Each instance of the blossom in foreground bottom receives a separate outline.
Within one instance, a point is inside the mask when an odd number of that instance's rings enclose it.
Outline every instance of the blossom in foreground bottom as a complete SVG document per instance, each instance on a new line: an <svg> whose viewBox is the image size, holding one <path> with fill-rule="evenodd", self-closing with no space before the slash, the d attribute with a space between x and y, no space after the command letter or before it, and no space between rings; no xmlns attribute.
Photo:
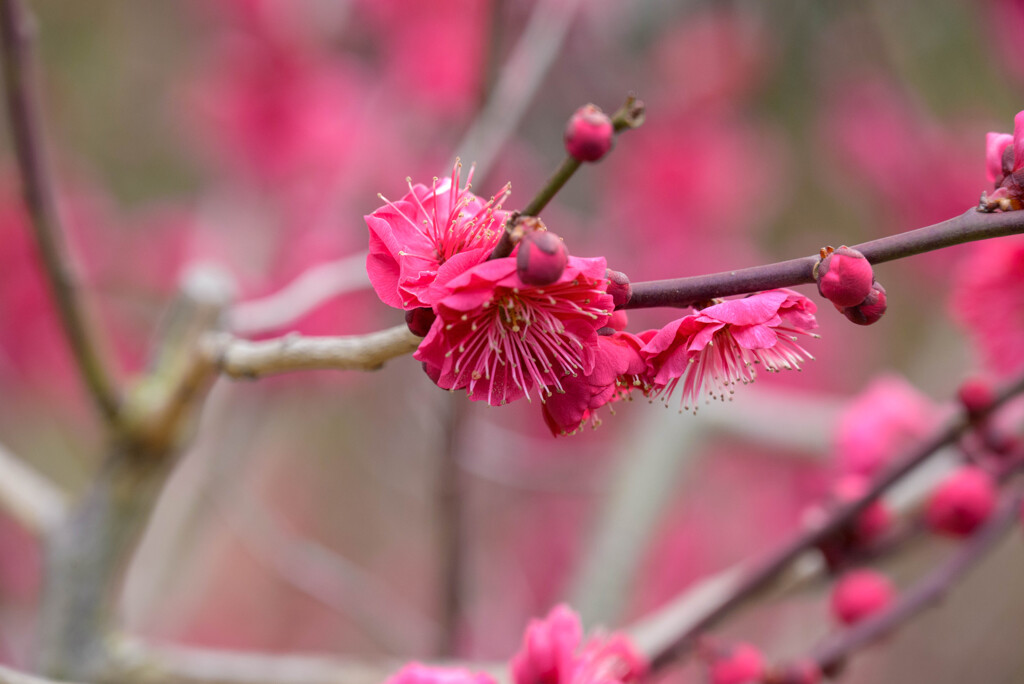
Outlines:
<svg viewBox="0 0 1024 684"><path fill-rule="evenodd" d="M369 254L367 258L367 270L371 283L381 300L391 306L408 310L432 305L441 286L467 269L486 260L500 237L507 214L500 206L508 194L508 186L486 201L469 191L472 169L464 187L459 187L461 165L457 162L450 178L433 184L431 188L409 182L409 192L401 199L395 202L385 200L386 204L364 218L369 229Z"/></svg>
<svg viewBox="0 0 1024 684"><path fill-rule="evenodd" d="M647 380L647 363L639 352L645 342L642 338L626 332L616 331L611 335L598 337L593 371L589 374L563 379L564 392L554 394L545 401L542 411L545 421L554 436L574 433L590 419L596 420L594 412L602 406L627 396L632 389L637 388L645 390L650 386Z"/></svg>
<svg viewBox="0 0 1024 684"><path fill-rule="evenodd" d="M760 364L765 370L798 369L801 361L814 358L798 343L796 335L812 335L809 331L817 327L814 315L816 305L806 297L788 289L778 289L755 294L742 299L725 301L674 321L658 331L641 350L647 360L655 391L667 399L678 385L682 385L681 405L683 410L695 409L702 390L713 398L725 399L737 382L747 384L756 378L755 364Z"/></svg>
<svg viewBox="0 0 1024 684"><path fill-rule="evenodd" d="M437 317L413 357L423 362L426 372L440 387L452 390L465 389L472 400L483 400L497 407L537 391L542 401L556 392L565 392L564 379L593 372L598 330L608 322L614 304L607 291L605 258L570 258L562 274L556 282L542 287L529 287L518 278L515 257L489 260L468 270L445 285L435 306Z"/></svg>
<svg viewBox="0 0 1024 684"><path fill-rule="evenodd" d="M647 670L647 663L624 635L616 634L605 637L594 637L581 647L582 633L579 617L564 604L554 607L545 619L531 621L524 635L522 647L511 659L510 668L514 684L623 684L637 681Z"/></svg>
<svg viewBox="0 0 1024 684"><path fill-rule="evenodd" d="M473 673L466 669L454 667L434 667L415 662L407 665L387 680L384 684L496 684L494 678L484 673Z"/></svg>

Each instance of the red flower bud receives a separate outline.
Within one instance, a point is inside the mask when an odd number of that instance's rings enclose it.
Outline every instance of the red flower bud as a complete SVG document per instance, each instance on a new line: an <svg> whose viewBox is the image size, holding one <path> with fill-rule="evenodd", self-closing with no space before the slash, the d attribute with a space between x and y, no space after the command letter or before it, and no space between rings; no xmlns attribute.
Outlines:
<svg viewBox="0 0 1024 684"><path fill-rule="evenodd" d="M711 684L757 684L761 679L764 672L764 665L763 658L759 650L750 644L740 643L730 647L726 648L716 655L710 665L709 678Z"/></svg>
<svg viewBox="0 0 1024 684"><path fill-rule="evenodd" d="M966 466L957 471L939 485L932 494L928 502L925 514L926 523L935 532L949 536L957 537L969 535L989 517L995 507L996 501L996 486L991 476L979 468L972 466Z"/></svg>
<svg viewBox="0 0 1024 684"><path fill-rule="evenodd" d="M410 331L415 335L421 337L425 337L428 333L437 315L432 309L423 307L419 307L405 311L405 320Z"/></svg>
<svg viewBox="0 0 1024 684"><path fill-rule="evenodd" d="M842 245L839 249L830 252L818 263L815 273L819 293L838 307L842 308L855 306L864 301L871 291L873 280L873 269L862 253Z"/></svg>
<svg viewBox="0 0 1024 684"><path fill-rule="evenodd" d="M561 277L568 260L568 252L561 238L552 232L544 230L528 233L520 241L517 257L517 272L521 281L528 285L540 286L552 284Z"/></svg>
<svg viewBox="0 0 1024 684"><path fill-rule="evenodd" d="M887 299L884 287L874 280L869 294L860 304L844 308L837 307L850 321L859 325L870 325L876 323L885 313L887 306Z"/></svg>
<svg viewBox="0 0 1024 684"><path fill-rule="evenodd" d="M958 398L969 414L973 417L988 409L994 399L994 391L992 385L987 381L981 378L976 377L963 381L958 390Z"/></svg>
<svg viewBox="0 0 1024 684"><path fill-rule="evenodd" d="M856 544L869 544L878 539L890 529L892 521L892 513L885 503L876 499L853 521L852 531ZM847 504L861 497L867 492L869 485L865 478L851 475L841 478L835 486L833 492L835 499L842 504Z"/></svg>
<svg viewBox="0 0 1024 684"><path fill-rule="evenodd" d="M891 603L895 592L891 583L884 575L872 570L856 570L845 574L836 584L831 595L831 608L834 617L843 624L852 625L885 608Z"/></svg>
<svg viewBox="0 0 1024 684"><path fill-rule="evenodd" d="M568 122L564 137L566 150L575 159L582 162L593 162L599 160L611 149L614 138L614 129L611 119L595 105L589 104L582 107L575 112Z"/></svg>
<svg viewBox="0 0 1024 684"><path fill-rule="evenodd" d="M631 287L629 279L625 274L608 268L606 272L609 282L607 291L613 298L614 304L616 309L624 307L631 297Z"/></svg>

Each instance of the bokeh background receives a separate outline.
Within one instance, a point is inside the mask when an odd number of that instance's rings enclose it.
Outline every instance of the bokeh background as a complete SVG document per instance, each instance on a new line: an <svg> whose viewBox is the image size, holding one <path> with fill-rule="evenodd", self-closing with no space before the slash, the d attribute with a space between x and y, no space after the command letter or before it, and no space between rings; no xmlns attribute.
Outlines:
<svg viewBox="0 0 1024 684"><path fill-rule="evenodd" d="M557 0L190 0L36 0L48 128L70 234L90 301L126 379L141 367L161 313L190 264L215 264L232 276L240 302L274 293L312 266L333 263L352 272L348 291L296 320L252 333L356 334L396 325L403 316L378 301L359 272L368 237L362 216L414 183L449 174L454 157L478 163L473 190L487 196L511 180L510 208L524 205L563 156L561 134L569 114L588 101L613 111L631 90L648 103L646 124L621 136L609 158L582 169L544 215L576 256L599 256L637 280L708 273L814 253L824 244L855 243L962 214L985 189L984 134L1012 129L1013 115L1024 106L1024 1L820 2ZM950 302L987 263L978 247L964 246L876 268L889 294L889 312L878 325L861 329L822 305L820 339L807 344L816 359L802 371L762 378L728 405L703 407L695 417L640 400L603 412L601 427L570 438L552 439L535 404L490 408L438 390L410 357L374 373L304 373L260 382L219 382L127 578L121 613L129 632L167 641L242 649L431 658L445 640L444 578L455 547L461 576L454 656L501 660L515 651L527 620L568 599L590 625L624 626L705 577L791 536L839 472L897 453L940 418L958 383L974 372L998 379L1021 362L986 352L985 325ZM59 331L20 207L7 140L0 159L0 442L72 493L82 489L98 463L102 445ZM941 606L852 663L847 681L1024 681L1024 544L1017 534ZM27 664L41 582L40 549L29 533L0 515L0 661ZM720 632L757 643L776 658L798 654L830 630L822 581L785 600L758 607ZM906 583L951 550L950 542L927 542L884 567ZM635 329L666 323L674 312L650 311L631 316ZM448 501L454 486L462 502L454 543ZM495 112L482 109L497 92L510 101ZM988 249L1002 253L1021 245L1008 237ZM700 672L688 667L673 677L700 682Z"/></svg>

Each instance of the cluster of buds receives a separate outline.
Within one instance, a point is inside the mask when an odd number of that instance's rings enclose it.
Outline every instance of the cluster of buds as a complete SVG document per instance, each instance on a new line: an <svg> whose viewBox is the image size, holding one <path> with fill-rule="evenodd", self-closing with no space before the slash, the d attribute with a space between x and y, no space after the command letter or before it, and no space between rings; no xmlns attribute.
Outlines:
<svg viewBox="0 0 1024 684"><path fill-rule="evenodd" d="M872 267L862 253L843 245L836 249L829 246L821 249L820 258L814 269L814 276L818 286L819 293L828 300L851 321L859 325L870 325L878 321L886 311L887 305L886 293L884 287L874 279Z"/></svg>

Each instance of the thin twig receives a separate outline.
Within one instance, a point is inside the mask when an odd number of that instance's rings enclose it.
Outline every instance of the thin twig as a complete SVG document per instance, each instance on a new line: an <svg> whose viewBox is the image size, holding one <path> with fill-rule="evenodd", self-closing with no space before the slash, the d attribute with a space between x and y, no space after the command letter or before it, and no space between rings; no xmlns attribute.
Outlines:
<svg viewBox="0 0 1024 684"><path fill-rule="evenodd" d="M99 353L96 335L77 290L72 257L60 219L55 188L44 147L41 109L32 51L34 24L20 0L1 0L0 5L0 40L5 70L6 97L14 145L22 181L25 202L48 282L53 293L59 318L84 383L102 415L111 424L117 419L120 400L118 390L105 361Z"/></svg>
<svg viewBox="0 0 1024 684"><path fill-rule="evenodd" d="M352 616L372 639L393 654L423 651L440 632L438 624L411 609L381 580L338 553L313 539L298 536L280 516L269 510L249 492L241 492L219 509L250 552L296 589L340 614Z"/></svg>
<svg viewBox="0 0 1024 684"><path fill-rule="evenodd" d="M279 654L233 651L152 644L132 639L123 639L113 643L113 657L114 669L105 679L112 684L162 684L171 681L181 684L338 684L379 684L400 667L402 663L391 661L378 661L370 662L316 655ZM43 684L28 682L23 684Z"/></svg>
<svg viewBox="0 0 1024 684"><path fill-rule="evenodd" d="M516 234L517 220L522 216L537 216L572 177L582 165L581 161L567 154L555 171L531 200L521 211L511 213L505 224L503 233L489 258L496 259L509 256L514 248L518 238ZM639 127L643 123L645 116L645 104L630 93L622 106L611 117L615 133L618 134L624 131Z"/></svg>
<svg viewBox="0 0 1024 684"><path fill-rule="evenodd" d="M24 672L5 666L0 665L0 684L67 684L62 680L57 680L45 678L37 675Z"/></svg>
<svg viewBox="0 0 1024 684"><path fill-rule="evenodd" d="M886 609L827 639L813 651L811 657L824 672L830 670L838 665L849 655L891 631L943 597L970 569L980 561L1017 521L1024 493L1018 491L1006 497L999 508L985 525L974 533L952 557L904 592Z"/></svg>
<svg viewBox="0 0 1024 684"><path fill-rule="evenodd" d="M67 499L65 493L49 480L28 466L14 454L0 444L0 505L25 527L43 538L65 518L67 507Z"/></svg>
<svg viewBox="0 0 1024 684"><path fill-rule="evenodd" d="M660 307L687 307L694 303L712 299L810 283L814 282L813 270L820 257L811 256L755 267L713 274L673 279L632 283L632 296L623 309ZM876 264L908 257L968 242L1005 236L1024 232L1024 211L997 213L983 213L971 208L962 215L937 224L859 244L852 247L863 253L870 263Z"/></svg>
<svg viewBox="0 0 1024 684"><path fill-rule="evenodd" d="M361 253L310 267L280 290L262 298L236 303L229 312L228 329L241 336L249 336L281 329L334 298L347 293L368 288L370 283L366 273L366 253Z"/></svg>
<svg viewBox="0 0 1024 684"><path fill-rule="evenodd" d="M467 542L466 495L465 482L459 461L460 441L466 416L466 403L455 397L450 397L446 404L448 415L445 424L445 437L439 457L435 495L439 543L440 611L441 627L437 649L438 656L448 658L457 656L459 631L462 624L466 569Z"/></svg>
<svg viewBox="0 0 1024 684"><path fill-rule="evenodd" d="M294 371L323 369L344 370L377 370L388 360L414 351L423 340L410 332L406 324L365 335L344 337L308 337L292 335L265 341L255 342L224 336L209 339L208 353L214 356L221 371L230 377L255 379L263 376Z"/></svg>
<svg viewBox="0 0 1024 684"><path fill-rule="evenodd" d="M774 582L804 552L817 546L847 526L870 505L906 475L941 449L959 439L971 426L966 416L961 414L903 458L896 462L878 478L861 498L836 508L829 516L816 526L808 529L751 566L733 591L695 620L689 618L685 625L678 625L673 636L650 655L652 670L661 670L692 649L700 635ZM1024 375L1000 392L994 401L980 417L991 414L1011 398L1024 392Z"/></svg>
<svg viewBox="0 0 1024 684"><path fill-rule="evenodd" d="M476 163L478 181L484 177L508 139L514 131L556 57L574 16L581 4L581 0L542 0L534 6L528 23L504 65L485 106L456 148L460 157Z"/></svg>

